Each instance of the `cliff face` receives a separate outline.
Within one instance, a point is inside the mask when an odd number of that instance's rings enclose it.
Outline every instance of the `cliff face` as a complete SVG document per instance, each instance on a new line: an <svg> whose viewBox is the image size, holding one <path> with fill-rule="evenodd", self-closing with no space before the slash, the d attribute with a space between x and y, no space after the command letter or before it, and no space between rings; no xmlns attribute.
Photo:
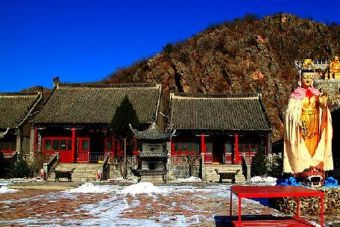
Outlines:
<svg viewBox="0 0 340 227"><path fill-rule="evenodd" d="M252 15L244 18L212 27L180 43L166 45L162 52L149 59L139 62L128 68L119 70L104 80L106 83L129 82L155 82L163 84L164 95L166 99L170 90L189 93L240 93L261 92L263 96L263 102L267 111L273 127L273 141L283 138L283 120L289 94L293 88L297 86L298 73L294 66L294 60L307 58L318 59L329 59L340 51L340 27L336 25L328 25L286 14L279 14L258 19Z"/></svg>

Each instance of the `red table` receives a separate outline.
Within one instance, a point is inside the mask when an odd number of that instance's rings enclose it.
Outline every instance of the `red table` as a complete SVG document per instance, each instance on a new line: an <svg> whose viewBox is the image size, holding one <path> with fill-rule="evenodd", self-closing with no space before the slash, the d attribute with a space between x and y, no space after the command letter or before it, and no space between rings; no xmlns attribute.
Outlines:
<svg viewBox="0 0 340 227"><path fill-rule="evenodd" d="M232 222L234 225L239 227L244 226L256 226L254 223L250 224L247 222L242 222L241 217L241 198L272 198L291 197L296 198L297 202L297 211L295 215L294 219L287 222L287 226L293 226L291 225L300 226L312 226L300 218L300 197L320 197L320 223L321 227L324 227L324 193L321 191L311 189L303 187L291 186L237 186L231 186L230 203L230 217L232 217L232 195L233 193L238 196L238 220ZM273 226L274 226L272 222L267 224ZM263 223L257 226L265 226ZM281 222L278 219L277 222Z"/></svg>

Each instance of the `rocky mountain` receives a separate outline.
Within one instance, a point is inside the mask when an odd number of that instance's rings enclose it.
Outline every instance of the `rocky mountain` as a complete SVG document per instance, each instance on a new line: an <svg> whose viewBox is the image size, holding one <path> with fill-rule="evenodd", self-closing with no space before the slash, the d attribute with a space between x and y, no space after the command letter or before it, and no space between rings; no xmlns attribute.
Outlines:
<svg viewBox="0 0 340 227"><path fill-rule="evenodd" d="M164 89L164 97L168 97L169 91L192 93L216 93L233 94L261 92L263 96L263 101L267 111L273 127L273 140L276 141L283 138L283 131L284 127L283 120L289 94L293 88L297 86L298 73L294 66L294 60L307 58L318 59L329 59L340 51L340 26L333 24L328 25L310 20L297 17L293 15L282 13L261 18L251 15L245 16L244 18L209 27L204 31L179 43L168 44L164 47L162 52L146 60L141 61L129 67L117 71L105 79L105 83L132 82L157 82L162 84Z"/></svg>

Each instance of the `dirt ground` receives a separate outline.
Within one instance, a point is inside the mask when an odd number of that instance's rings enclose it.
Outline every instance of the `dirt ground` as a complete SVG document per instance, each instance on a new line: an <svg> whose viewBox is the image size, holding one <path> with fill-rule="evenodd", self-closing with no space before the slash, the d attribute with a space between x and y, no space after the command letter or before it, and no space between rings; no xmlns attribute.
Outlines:
<svg viewBox="0 0 340 227"><path fill-rule="evenodd" d="M228 195L223 195L229 192L226 190L214 194L214 187L207 189L202 188L185 190L174 188L171 193L152 195L143 194L131 195L119 195L115 192L103 193L66 193L62 191L50 190L31 190L25 189L15 193L0 194L0 226L85 226L105 226L101 220L110 226L153 226L226 226L230 209ZM278 211L255 202L247 201L243 203L243 215L281 215ZM340 221L340 217L328 216L325 222L329 227L332 222ZM318 221L318 217L307 217L308 220L312 220ZM233 210L236 211L236 202L234 202ZM113 214L119 209L118 215ZM96 208L100 212L93 212ZM147 223L152 220L152 225Z"/></svg>

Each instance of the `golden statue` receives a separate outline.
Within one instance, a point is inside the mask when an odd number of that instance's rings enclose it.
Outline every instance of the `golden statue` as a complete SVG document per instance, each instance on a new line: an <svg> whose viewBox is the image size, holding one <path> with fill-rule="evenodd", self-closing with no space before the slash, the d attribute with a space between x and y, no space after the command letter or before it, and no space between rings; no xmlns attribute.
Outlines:
<svg viewBox="0 0 340 227"><path fill-rule="evenodd" d="M340 79L340 64L339 57L337 56L335 56L333 60L330 62L329 67L330 74L331 78L336 79Z"/></svg>
<svg viewBox="0 0 340 227"><path fill-rule="evenodd" d="M314 68L314 64L312 59L305 59L303 63L302 68L308 70L306 69L311 70Z"/></svg>
<svg viewBox="0 0 340 227"><path fill-rule="evenodd" d="M301 76L300 86L296 88L290 96L288 106L286 113L285 128L284 155L284 172L298 174L310 169L319 169L321 172L333 169L332 146L332 128L331 117L327 102L327 95L321 92L317 89L313 87L313 80L316 73L308 67L302 69Z"/></svg>

